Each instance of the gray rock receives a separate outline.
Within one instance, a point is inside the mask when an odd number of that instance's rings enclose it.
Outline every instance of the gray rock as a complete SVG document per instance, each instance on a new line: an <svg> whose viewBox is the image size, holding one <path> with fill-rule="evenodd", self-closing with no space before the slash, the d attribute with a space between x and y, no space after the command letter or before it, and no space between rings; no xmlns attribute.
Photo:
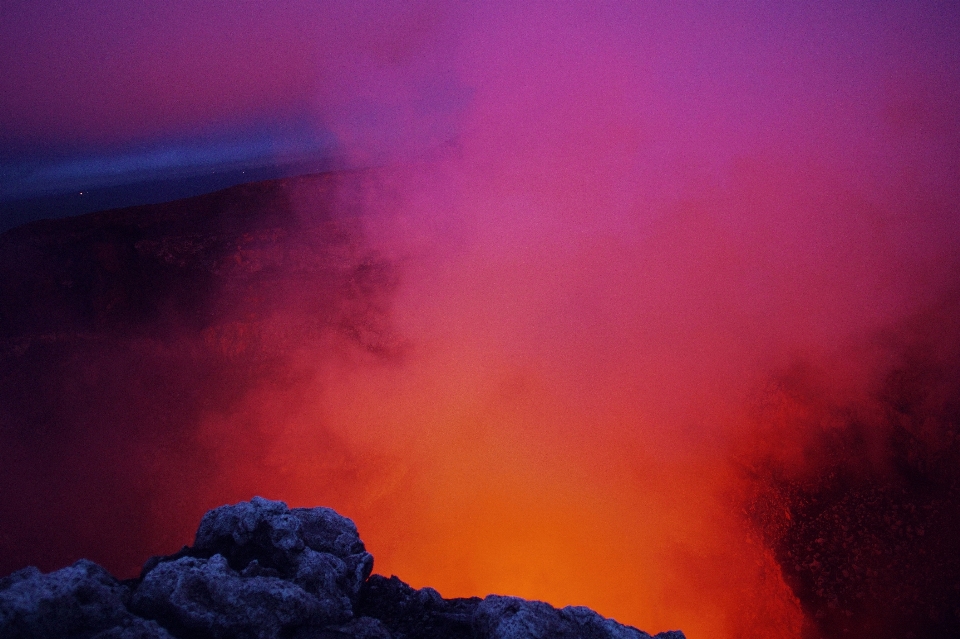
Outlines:
<svg viewBox="0 0 960 639"><path fill-rule="evenodd" d="M38 577L42 574L39 569L34 566L29 566L19 570L18 570L5 577L0 578L0 592L5 590L22 581Z"/></svg>
<svg viewBox="0 0 960 639"><path fill-rule="evenodd" d="M394 639L393 635L381 621L368 617L358 617L345 624L338 626L330 626L321 628L315 627L305 627L298 630L290 639Z"/></svg>
<svg viewBox="0 0 960 639"><path fill-rule="evenodd" d="M605 618L588 608L571 606L557 609L544 602L526 600L514 597L492 595L485 598L479 605L473 615L473 626L477 639L651 639L651 635L630 626L622 625L611 619ZM657 639L683 639L685 635L677 630L656 635Z"/></svg>
<svg viewBox="0 0 960 639"><path fill-rule="evenodd" d="M262 566L274 569L285 576L295 572L298 558L304 547L299 520L292 515L284 503L254 497L252 501L215 508L204 515L196 534L193 552L207 557L220 553L236 570L241 570L255 559Z"/></svg>
<svg viewBox="0 0 960 639"><path fill-rule="evenodd" d="M346 637L351 637L355 639L392 639L392 635L386 627L381 621L367 617L359 617L339 629L344 632Z"/></svg>
<svg viewBox="0 0 960 639"><path fill-rule="evenodd" d="M346 612L348 616L352 615L352 599L359 590L360 584L354 585L348 577L347 565L343 560L329 553L317 552L310 548L305 548L298 560L297 572L292 576L292 581L301 587L325 601L336 602L337 606Z"/></svg>
<svg viewBox="0 0 960 639"><path fill-rule="evenodd" d="M120 625L93 635L90 639L173 639L171 635L161 626L157 622L150 620L146 620L132 615Z"/></svg>
<svg viewBox="0 0 960 639"><path fill-rule="evenodd" d="M373 574L364 585L357 607L357 615L371 617L381 620L395 639L474 639L472 624L473 615L481 600L477 598L459 599L444 599L433 588L413 589L395 576L388 578Z"/></svg>
<svg viewBox="0 0 960 639"><path fill-rule="evenodd" d="M130 608L143 617L154 619L177 635L200 636L218 639L238 636L260 639L277 639L283 631L311 623L320 624L342 623L350 618L351 612L338 601L322 600L295 584L277 577L243 576L232 569L222 555L217 554L208 559L188 557L161 563L148 573L133 595Z"/></svg>
<svg viewBox="0 0 960 639"><path fill-rule="evenodd" d="M362 584L372 571L373 558L366 550L352 521L327 508L307 508L288 509L285 503L254 497L251 501L215 509L207 513L201 521L190 555L199 556L223 555L235 570L244 571L256 560L258 571L276 571L274 575L297 582L308 591L323 597L347 597L347 607L354 605Z"/></svg>
<svg viewBox="0 0 960 639"><path fill-rule="evenodd" d="M0 639L416 639L652 639L648 634L603 617L583 606L557 609L543 602L491 595L486 598L445 599L433 588L414 589L395 577L370 576L373 562L351 521L326 508L290 509L285 504L256 497L252 501L210 510L202 520L193 545L173 555L151 558L144 566L140 580L121 583L96 564L82 559L73 566L45 575L35 568L27 568L0 579ZM656 639L685 639L680 631L657 634Z"/></svg>
<svg viewBox="0 0 960 639"><path fill-rule="evenodd" d="M5 639L87 638L106 639L170 639L170 635L157 624L137 618L126 609L125 602L129 597L129 590L98 565L87 560L80 560L71 566L45 575L33 567L18 571L0 581L0 635Z"/></svg>
<svg viewBox="0 0 960 639"><path fill-rule="evenodd" d="M485 598L474 613L473 624L476 636L483 639L579 639L576 625L562 618L558 610L543 602L535 601L528 601L514 597L492 595Z"/></svg>
<svg viewBox="0 0 960 639"><path fill-rule="evenodd" d="M622 625L611 619L603 617L589 608L580 606L569 606L559 610L561 617L570 622L579 630L580 636L601 639L648 639L650 635L633 627Z"/></svg>
<svg viewBox="0 0 960 639"><path fill-rule="evenodd" d="M344 575L338 579L338 584L355 605L362 584L372 572L373 564L373 556L367 553L354 524L350 519L343 517L330 508L296 508L289 512L301 522L300 532L305 545L312 550L332 555L343 560L345 567Z"/></svg>

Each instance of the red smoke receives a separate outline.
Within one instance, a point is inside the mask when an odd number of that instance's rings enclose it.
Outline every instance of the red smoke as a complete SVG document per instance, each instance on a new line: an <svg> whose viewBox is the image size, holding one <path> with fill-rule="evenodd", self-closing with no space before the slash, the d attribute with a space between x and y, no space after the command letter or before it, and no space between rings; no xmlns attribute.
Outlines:
<svg viewBox="0 0 960 639"><path fill-rule="evenodd" d="M151 553L170 552L186 542L204 508L258 494L299 505L328 505L355 519L380 571L455 597L496 592L586 606L651 632L680 627L692 638L866 636L883 601L922 601L934 633L949 626L955 598L932 598L917 575L895 578L867 551L944 555L937 583L952 587L958 553L947 534L956 514L956 427L956 291L960 149L955 13L930 19L926 6L791 13L789 8L713 9L685 4L667 13L600 5L526 3L442 14L425 5L394 48L378 40L359 56L368 71L348 93L394 107L399 129L430 130L417 111L418 82L441 66L472 92L452 143L432 156L326 182L305 181L282 197L247 206L249 228L229 222L243 204L203 231L227 240L201 249L219 263L191 302L174 289L159 313L78 320L93 337L41 370L5 369L4 450L3 521L4 571L30 561L51 569L84 554L127 576ZM358 159L378 155L378 140L337 96L317 116ZM921 510L902 537L884 536L885 516L912 506ZM918 632L919 607L891 614L887 629ZM106 309L123 307L125 294L92 289ZM99 274L113 264L106 248L63 267L95 260ZM859 516L865 503L876 505L877 521ZM258 211L283 211L279 220L262 220Z"/></svg>

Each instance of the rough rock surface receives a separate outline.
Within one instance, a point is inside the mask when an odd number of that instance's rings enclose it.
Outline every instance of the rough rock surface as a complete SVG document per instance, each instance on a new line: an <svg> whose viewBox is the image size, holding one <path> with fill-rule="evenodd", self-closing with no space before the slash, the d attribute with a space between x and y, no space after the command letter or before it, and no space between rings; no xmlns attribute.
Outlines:
<svg viewBox="0 0 960 639"><path fill-rule="evenodd" d="M493 595L481 598L444 599L433 588L413 589L395 577L370 576L374 559L365 550L353 522L326 508L290 509L283 503L256 497L249 502L218 508L205 514L192 545L173 555L153 558L146 563L139 579L121 582L87 559L46 575L27 567L0 580L0 635L3 639L52 638L103 639L562 639L649 639L651 635L605 618L584 607L555 608L543 602ZM657 639L684 639L680 631L657 634Z"/></svg>
<svg viewBox="0 0 960 639"><path fill-rule="evenodd" d="M170 634L155 622L133 615L126 607L130 594L129 589L96 564L87 560L80 560L71 566L45 575L33 567L28 567L0 580L0 635L5 639L24 639L36 637L68 637L106 639L171 639Z"/></svg>

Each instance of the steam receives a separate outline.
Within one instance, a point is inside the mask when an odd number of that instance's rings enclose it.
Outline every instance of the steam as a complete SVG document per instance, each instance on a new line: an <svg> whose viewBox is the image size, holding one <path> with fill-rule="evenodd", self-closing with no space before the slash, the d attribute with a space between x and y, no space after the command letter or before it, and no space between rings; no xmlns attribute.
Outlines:
<svg viewBox="0 0 960 639"><path fill-rule="evenodd" d="M327 504L354 518L381 571L454 597L498 592L585 606L651 631L680 627L691 637L782 636L877 631L864 621L896 584L867 574L844 577L865 545L828 555L837 565L811 570L805 544L836 533L808 505L827 494L847 527L878 528L851 515L872 498L885 509L942 504L920 527L942 531L956 511L954 474L922 470L933 492L894 497L907 481L894 436L905 428L929 466L954 461L956 300L960 95L953 39L956 11L933 5L711 8L685 2L668 11L605 4L531 3L452 8L423 4L364 29L345 30L325 39L313 114L356 164L378 166L325 182L298 182L282 200L251 205L249 216L282 209L289 221L251 223L252 238L223 249L225 258L263 260L261 271L228 271L201 297L216 313L196 326L184 312L119 356L113 331L50 375L52 392L29 394L44 405L88 363L110 362L113 383L66 396L91 403L86 413L66 404L50 412L73 427L67 440L110 455L76 476L84 495L95 488L137 513L139 523L116 533L158 553L185 543L201 509L259 493L298 505ZM39 502L73 481L31 476L29 467L53 468L59 455L30 443L36 428L20 414L4 418L23 461L12 484L37 487ZM912 548L947 553L942 583L955 577L956 547L911 538ZM94 416L113 403L121 406L102 440L90 445ZM122 376L127 369L156 371L163 384ZM887 626L905 631L919 613L911 607ZM128 571L137 558L103 553L103 559ZM929 599L947 625L951 600ZM907 381L915 386L908 411L901 410ZM880 536L871 549L909 542ZM911 597L930 594L905 578ZM4 507L29 510L28 499Z"/></svg>

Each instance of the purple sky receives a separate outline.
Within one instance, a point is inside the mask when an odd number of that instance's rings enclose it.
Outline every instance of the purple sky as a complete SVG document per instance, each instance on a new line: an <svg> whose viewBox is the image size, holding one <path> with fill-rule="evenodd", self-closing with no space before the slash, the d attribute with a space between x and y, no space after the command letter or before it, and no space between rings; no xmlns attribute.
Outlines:
<svg viewBox="0 0 960 639"><path fill-rule="evenodd" d="M561 136L595 105L624 126L643 129L643 143L628 161L643 163L667 182L686 163L721 172L732 157L765 151L814 153L832 163L876 174L905 153L918 155L917 161L938 161L955 141L958 97L958 11L950 2L677 2L668 6L609 2L513 3L252 1L184 0L132 4L113 0L43 3L3 0L0 27L0 165L4 178L0 198L23 197L49 190L71 190L160 176L189 174L220 166L280 163L321 156L360 164L410 158L461 138L478 115L500 119L482 124L506 135ZM569 106L567 115L549 113L559 103Z"/></svg>

